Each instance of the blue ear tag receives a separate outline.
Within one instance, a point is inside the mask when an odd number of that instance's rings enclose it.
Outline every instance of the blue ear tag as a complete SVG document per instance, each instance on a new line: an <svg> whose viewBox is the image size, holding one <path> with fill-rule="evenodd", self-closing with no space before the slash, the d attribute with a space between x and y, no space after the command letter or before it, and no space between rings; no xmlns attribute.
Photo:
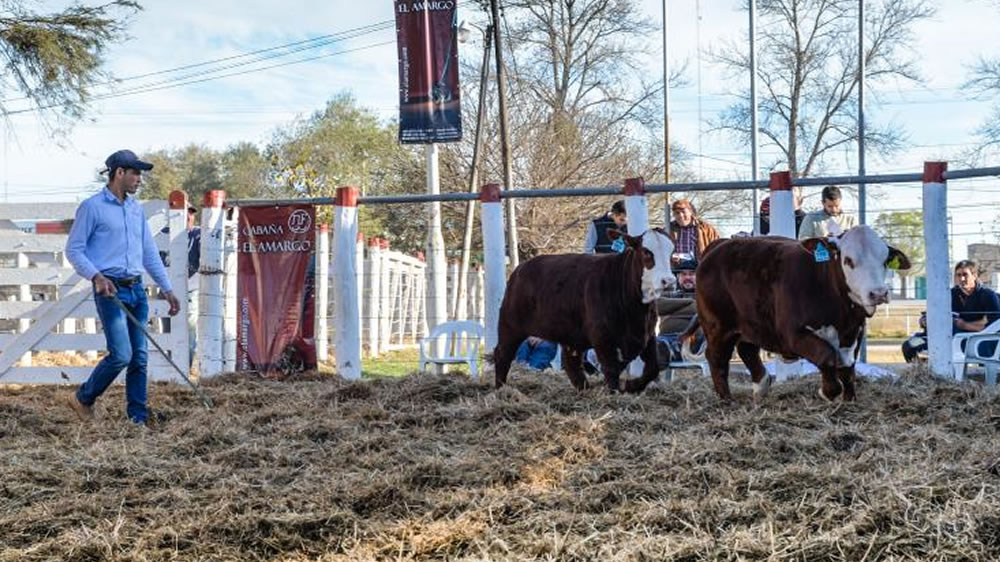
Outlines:
<svg viewBox="0 0 1000 562"><path fill-rule="evenodd" d="M823 243L819 243L813 253L814 257L816 263L821 263L830 261L830 255L827 249Z"/></svg>
<svg viewBox="0 0 1000 562"><path fill-rule="evenodd" d="M624 252L625 248L625 243L622 238L618 238L612 242L611 247L612 251L617 252L615 253L620 253Z"/></svg>

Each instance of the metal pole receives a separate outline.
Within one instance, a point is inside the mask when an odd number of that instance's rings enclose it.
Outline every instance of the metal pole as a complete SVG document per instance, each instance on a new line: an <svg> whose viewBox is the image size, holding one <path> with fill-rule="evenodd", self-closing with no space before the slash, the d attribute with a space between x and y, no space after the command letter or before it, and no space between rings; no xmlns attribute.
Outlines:
<svg viewBox="0 0 1000 562"><path fill-rule="evenodd" d="M750 112L751 126L750 130L751 150L751 179L755 182L758 178L758 104L756 78L757 70L755 38L756 34L756 0L749 0L749 44L750 50L749 54L750 74ZM761 230L757 188L752 190L752 202L753 234L760 234Z"/></svg>
<svg viewBox="0 0 1000 562"><path fill-rule="evenodd" d="M512 166L510 150L510 141L506 103L506 75L502 55L502 46L499 29L499 12L497 0L490 0L491 12L492 16L498 90L498 100L501 136L502 157L504 168L504 191L513 190L512 173ZM511 268L517 267L519 263L516 213L514 198L507 198L506 204L508 228L507 230L508 252Z"/></svg>
<svg viewBox="0 0 1000 562"><path fill-rule="evenodd" d="M668 0L663 0L662 5L662 18L663 22L662 29L663 61L663 78L664 82L663 95L664 121L664 173L665 183L670 184L670 168L669 123L669 72L667 19L668 7ZM669 221L669 213L666 220Z"/></svg>
<svg viewBox="0 0 1000 562"><path fill-rule="evenodd" d="M865 141L865 116L864 112L865 100L865 52L864 29L864 0L858 0L858 123L858 175L863 178L866 174ZM867 224L866 215L866 185L863 181L859 186L859 222L863 225Z"/></svg>
<svg viewBox="0 0 1000 562"><path fill-rule="evenodd" d="M139 328L146 337L156 348L166 360L170 363L185 382L191 387L207 409L212 409L212 402L184 373L173 360L170 355L151 335L146 328L128 309L115 293L111 293L110 296L119 308L124 312L127 317L135 326Z"/></svg>
<svg viewBox="0 0 1000 562"><path fill-rule="evenodd" d="M865 28L864 21L864 0L858 0L858 174L862 179L866 175L865 140L865 117L864 113L865 99L865 49L864 32ZM866 185L863 181L858 184L859 216L859 223L863 225L867 224L866 210ZM867 362L867 330L861 344L860 357L861 362Z"/></svg>
<svg viewBox="0 0 1000 562"><path fill-rule="evenodd" d="M480 159L481 133L485 119L485 98L490 64L489 57L492 35L492 26L488 26L484 35L484 46L481 73L477 120L474 137L474 143L470 174L469 193L477 193L478 171ZM463 247L457 284L457 300L451 315L455 319L465 319L465 314L459 314L460 310L465 311L468 289L467 285L475 210L475 201L470 199L467 203Z"/></svg>

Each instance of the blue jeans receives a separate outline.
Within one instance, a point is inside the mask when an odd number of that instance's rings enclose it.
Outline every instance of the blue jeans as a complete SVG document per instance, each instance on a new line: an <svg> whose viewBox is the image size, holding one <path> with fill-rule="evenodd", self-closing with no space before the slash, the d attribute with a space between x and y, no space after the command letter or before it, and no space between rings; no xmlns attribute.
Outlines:
<svg viewBox="0 0 1000 562"><path fill-rule="evenodd" d="M148 357L146 336L141 329L128 319L112 298L95 294L95 304L106 338L108 353L95 368L88 380L78 389L76 396L80 403L91 406L105 391L126 366L126 383L127 415L135 423L145 423L148 416L146 404L147 398L147 367ZM117 296L142 325L146 324L148 317L148 307L147 298L140 282L129 287L118 287Z"/></svg>

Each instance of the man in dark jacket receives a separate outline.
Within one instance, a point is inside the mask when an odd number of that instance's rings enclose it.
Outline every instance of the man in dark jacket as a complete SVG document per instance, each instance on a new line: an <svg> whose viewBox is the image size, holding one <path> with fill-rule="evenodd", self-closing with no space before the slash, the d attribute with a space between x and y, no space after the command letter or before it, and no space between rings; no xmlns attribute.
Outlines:
<svg viewBox="0 0 1000 562"><path fill-rule="evenodd" d="M585 239L583 253L612 253L617 251L607 234L608 229L617 229L624 232L627 219L624 201L620 200L614 203L609 211L600 217L591 221Z"/></svg>

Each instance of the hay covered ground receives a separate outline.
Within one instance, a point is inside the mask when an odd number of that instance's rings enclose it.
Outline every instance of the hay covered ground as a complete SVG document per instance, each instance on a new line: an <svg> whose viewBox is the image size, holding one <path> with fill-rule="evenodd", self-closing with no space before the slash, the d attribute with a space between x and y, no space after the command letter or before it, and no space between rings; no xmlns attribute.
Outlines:
<svg viewBox="0 0 1000 562"><path fill-rule="evenodd" d="M572 390L564 375L515 370L508 388L498 391L460 375L426 375L356 382L321 375L280 382L230 374L205 385L217 408L209 413L182 385L154 385L150 401L162 420L147 430L122 421L122 388L114 388L99 402L100 423L81 425L65 405L68 387L0 388L0 560L853 560L998 560L1000 554L1000 395L995 388L942 382L913 371L897 381L861 381L857 404L829 405L816 398L817 376L777 385L762 407L751 406L747 382L735 381L736 404L719 404L707 379L686 375L636 397Z"/></svg>

